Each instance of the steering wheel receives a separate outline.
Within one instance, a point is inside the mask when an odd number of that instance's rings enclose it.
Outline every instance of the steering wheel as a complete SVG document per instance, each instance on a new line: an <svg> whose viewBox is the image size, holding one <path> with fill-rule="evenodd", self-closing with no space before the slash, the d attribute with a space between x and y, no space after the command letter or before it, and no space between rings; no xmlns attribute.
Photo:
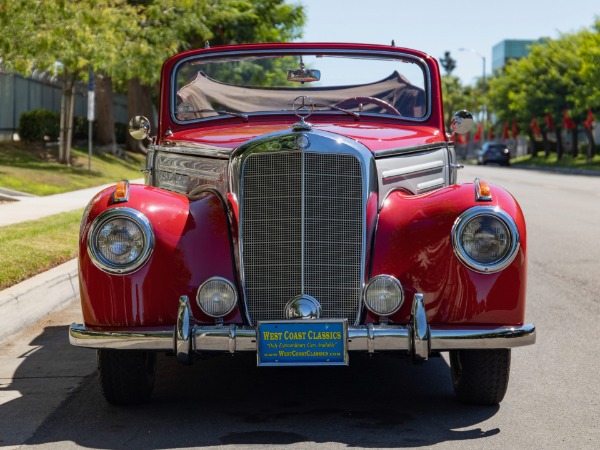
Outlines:
<svg viewBox="0 0 600 450"><path fill-rule="evenodd" d="M374 104L382 108L391 114L400 115L402 114L393 106L387 102L383 100L374 97L360 96L358 97L354 97L348 98L337 103L338 104L333 105L340 108L346 108L355 105L357 106L361 104Z"/></svg>

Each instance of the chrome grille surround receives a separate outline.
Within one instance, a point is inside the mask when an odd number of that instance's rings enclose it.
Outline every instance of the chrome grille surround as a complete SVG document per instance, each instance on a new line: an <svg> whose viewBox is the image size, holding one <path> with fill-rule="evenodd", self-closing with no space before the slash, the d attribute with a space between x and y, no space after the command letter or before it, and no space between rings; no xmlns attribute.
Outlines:
<svg viewBox="0 0 600 450"><path fill-rule="evenodd" d="M362 292L365 280L365 262L367 234L365 216L367 199L376 189L375 165L370 151L357 142L340 136L318 131L307 132L312 146L303 152L296 147L297 132L278 132L253 141L237 149L231 160L230 185L239 202L240 213L239 236L240 275L248 320L251 325L260 320L285 320L285 305L297 295L304 294L314 297L321 303L324 318L347 318L350 323L358 323L362 305Z"/></svg>

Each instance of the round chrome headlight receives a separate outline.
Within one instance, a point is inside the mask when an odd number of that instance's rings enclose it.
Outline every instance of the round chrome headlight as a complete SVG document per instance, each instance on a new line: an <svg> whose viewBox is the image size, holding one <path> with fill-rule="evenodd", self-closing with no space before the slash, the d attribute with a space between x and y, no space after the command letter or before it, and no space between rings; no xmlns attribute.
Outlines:
<svg viewBox="0 0 600 450"><path fill-rule="evenodd" d="M237 302L237 291L231 282L223 278L217 277L213 277L204 282L198 290L196 298L198 305L203 312L209 316L217 318L226 316L233 310Z"/></svg>
<svg viewBox="0 0 600 450"><path fill-rule="evenodd" d="M154 235L152 227L148 219L140 212L130 208L114 208L105 211L98 216L92 224L88 235L87 246L90 257L94 265L104 271L117 274L125 274L133 272L142 266L149 258L154 247Z"/></svg>
<svg viewBox="0 0 600 450"><path fill-rule="evenodd" d="M404 300L404 291L399 281L391 275L379 275L374 277L366 284L364 292L364 299L366 307L372 312L381 316L388 316L396 312L401 306Z"/></svg>
<svg viewBox="0 0 600 450"><path fill-rule="evenodd" d="M461 262L474 271L482 273L495 273L507 267L515 259L519 245L519 234L514 220L507 213L496 207L489 207L477 206L466 211L457 218L452 230L452 240L454 251Z"/></svg>

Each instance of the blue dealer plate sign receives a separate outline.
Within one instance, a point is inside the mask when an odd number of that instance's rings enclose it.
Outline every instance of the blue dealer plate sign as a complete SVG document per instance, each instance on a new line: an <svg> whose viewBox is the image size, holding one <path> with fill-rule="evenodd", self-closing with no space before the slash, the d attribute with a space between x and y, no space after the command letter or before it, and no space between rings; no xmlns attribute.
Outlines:
<svg viewBox="0 0 600 450"><path fill-rule="evenodd" d="M288 321L264 321L258 323L258 366L299 366L322 365L348 365L347 348L347 320L336 321L324 320L290 320Z"/></svg>

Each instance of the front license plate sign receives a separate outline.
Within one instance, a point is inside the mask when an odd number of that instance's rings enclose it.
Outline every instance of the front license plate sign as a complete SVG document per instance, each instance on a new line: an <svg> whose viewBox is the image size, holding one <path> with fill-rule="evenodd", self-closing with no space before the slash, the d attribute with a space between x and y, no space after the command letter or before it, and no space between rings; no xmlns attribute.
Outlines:
<svg viewBox="0 0 600 450"><path fill-rule="evenodd" d="M335 321L305 320L292 320L283 322L266 321L258 323L258 366L299 366L322 365L348 365L347 350L347 324L345 320Z"/></svg>

